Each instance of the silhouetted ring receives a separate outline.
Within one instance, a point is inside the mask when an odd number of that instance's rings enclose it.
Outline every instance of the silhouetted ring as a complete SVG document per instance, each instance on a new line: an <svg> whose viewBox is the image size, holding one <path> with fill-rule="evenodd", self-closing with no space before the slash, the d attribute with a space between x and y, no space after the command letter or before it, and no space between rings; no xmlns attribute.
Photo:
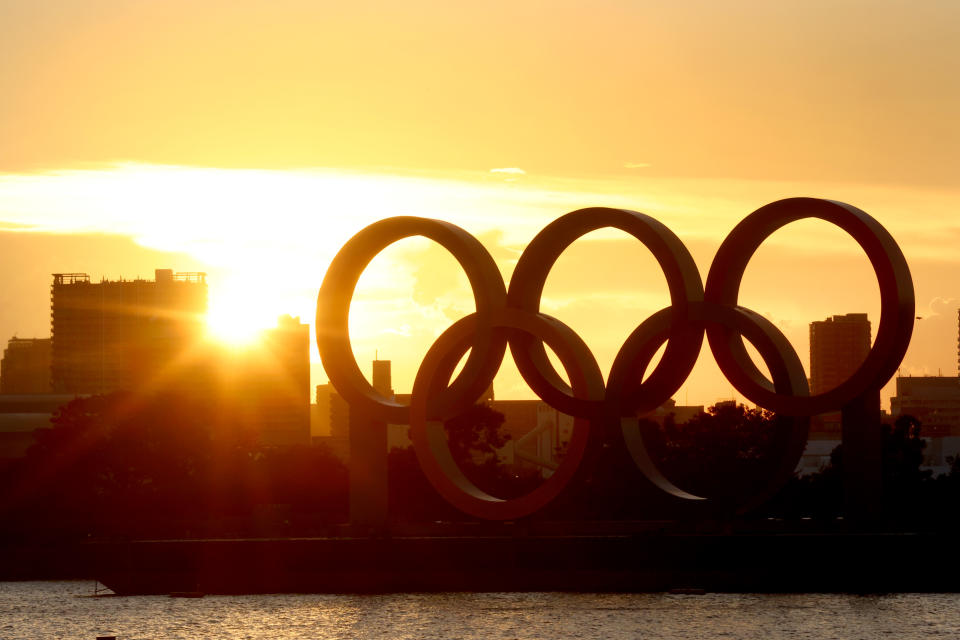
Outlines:
<svg viewBox="0 0 960 640"><path fill-rule="evenodd" d="M688 318L690 305L703 300L703 286L697 267L685 246L666 226L648 215L633 211L599 207L578 210L560 217L538 233L521 255L511 278L508 293L508 306L534 313L539 311L540 300L547 276L562 252L577 239L592 231L604 228L616 228L633 236L649 249L662 268L671 298L673 320L665 353L650 377L638 384L633 394L622 399L625 405L619 409L625 413L651 410L666 401L679 389L695 364L703 338L702 328L691 326ZM599 400L582 400L570 396L568 386L550 363L542 343L528 335L512 334L510 338L511 353L522 376L538 396L555 408L569 415L587 418L598 418L608 414L608 408Z"/></svg>
<svg viewBox="0 0 960 640"><path fill-rule="evenodd" d="M348 327L350 305L357 282L368 264L379 252L397 240L419 235L435 241L449 251L464 269L472 287L478 320L471 344L472 349L462 372L451 386L433 390L431 397L431 415L450 416L480 397L492 381L505 353L506 339L502 334L494 335L489 329L487 318L504 307L506 294L504 283L494 260L479 241L461 228L443 221L414 217L394 217L371 224L352 237L337 253L326 273L318 295L316 324L317 344L327 374L337 391L352 407L361 410L374 419L391 423L407 424L410 408L378 393L367 381L358 367L351 348Z"/></svg>
<svg viewBox="0 0 960 640"><path fill-rule="evenodd" d="M650 461L634 416L662 405L682 385L697 359L705 330L721 371L742 394L763 408L787 415L804 416L839 409L862 393L880 388L892 375L906 351L914 321L914 291L907 264L896 242L875 219L848 204L796 197L762 207L742 221L723 242L711 266L705 292L689 251L663 224L641 213L605 208L582 209L563 216L540 232L520 257L507 294L497 268L489 254L472 235L449 223L419 218L389 218L363 229L341 249L328 270L318 296L317 341L326 371L338 392L354 407L376 420L410 424L418 457L428 478L446 499L465 512L486 518L509 519L530 513L553 499L580 471L582 459L601 445L602 435L586 421L626 418L621 431L638 466L658 487L682 499L698 499L675 486ZM810 397L799 358L782 333L760 315L737 305L738 290L747 264L761 243L772 233L789 222L809 217L821 218L846 230L865 250L877 275L881 293L881 318L876 340L862 366L836 389ZM353 357L347 329L350 303L357 281L370 260L393 241L420 234L445 246L466 270L478 311L452 325L432 346L418 371L410 408L379 395L364 378ZM441 429L426 423L460 413L482 396L500 367L508 339L520 373L537 395L554 408L575 417L574 441L559 470L537 490L517 500L498 500L475 487L454 464ZM546 276L564 249L587 232L606 227L618 228L638 238L654 254L666 276L672 304L639 325L625 342L612 366L607 390L592 354L577 334L557 320L538 311ZM791 475L806 441L807 420L798 420L778 438L775 449L781 453L767 486L746 497L718 496L720 504L743 510L773 493ZM761 373L745 351L744 338L755 345L771 373L772 382ZM557 352L573 386L568 386L547 359L545 344ZM647 381L642 377L655 352L666 341L665 354ZM462 373L448 388L448 379L466 350L471 349Z"/></svg>
<svg viewBox="0 0 960 640"><path fill-rule="evenodd" d="M775 435L773 449L777 457L770 470L770 476L755 485L755 490L747 495L717 495L700 497L683 490L666 477L647 452L646 441L650 424L634 417L622 417L621 430L627 449L640 471L659 489L680 500L704 504L704 508L745 512L760 505L777 492L792 476L805 448L809 427L809 417L793 417L789 428ZM802 363L787 339L772 323L754 312L741 308L702 303L693 308L693 320L710 324L717 323L746 338L756 347L772 375L777 392L802 397L809 395L808 385ZM670 307L656 313L641 324L627 339L612 367L606 395L613 404L635 379L641 377L652 357L663 342L668 339L671 325ZM709 497L709 504L702 502Z"/></svg>
<svg viewBox="0 0 960 640"><path fill-rule="evenodd" d="M462 511L480 518L495 520L507 520L529 515L554 499L575 479L587 473L591 467L583 461L593 458L602 445L602 432L587 420L575 418L571 437L564 458L552 475L530 493L515 499L502 499L489 495L467 478L452 457L442 423L428 420L427 406L430 389L444 385L480 327L480 321L475 313L454 323L437 339L426 354L415 379L410 407L410 436L421 467L431 484L448 502ZM574 398L598 402L603 396L603 379L595 360L583 341L566 325L546 315L505 308L494 314L490 321L493 328L527 333L550 346L559 358L571 381Z"/></svg>
<svg viewBox="0 0 960 640"><path fill-rule="evenodd" d="M833 389L813 396L797 397L776 391L750 358L739 334L729 326L719 323L707 323L706 332L711 349L721 370L734 387L757 405L784 415L812 415L839 409L868 390L878 390L893 374L904 357L912 332L915 308L913 284L906 261L898 245L882 225L860 209L844 203L810 198L790 198L769 204L755 211L738 224L722 243L711 265L705 290L705 300L721 307L737 306L739 289L746 266L762 242L778 229L791 222L807 218L818 218L834 224L848 233L865 251L877 276L881 298L881 316L876 338L866 359L850 378Z"/></svg>

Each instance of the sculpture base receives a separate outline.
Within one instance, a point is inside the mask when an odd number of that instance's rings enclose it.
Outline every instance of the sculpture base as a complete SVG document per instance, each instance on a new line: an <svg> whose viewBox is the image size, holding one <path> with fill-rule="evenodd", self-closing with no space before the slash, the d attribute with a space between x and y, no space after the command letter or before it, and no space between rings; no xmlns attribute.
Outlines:
<svg viewBox="0 0 960 640"><path fill-rule="evenodd" d="M916 549L954 549L960 536L951 534L803 533L755 533L715 534L646 532L602 535L414 536L379 538L336 538L150 541L88 544L95 578L119 594L167 594L177 591L195 591L211 594L271 593L287 592L334 593L435 591L667 591L679 589L743 592L960 592L960 560L947 553L934 573L917 560Z"/></svg>

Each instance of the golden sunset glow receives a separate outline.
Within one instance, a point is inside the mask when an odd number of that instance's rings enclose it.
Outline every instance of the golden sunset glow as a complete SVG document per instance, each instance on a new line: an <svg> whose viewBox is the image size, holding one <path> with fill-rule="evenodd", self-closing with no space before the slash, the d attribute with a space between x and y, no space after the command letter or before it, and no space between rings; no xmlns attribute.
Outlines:
<svg viewBox="0 0 960 640"><path fill-rule="evenodd" d="M960 636L960 560L946 552L960 528L960 371L960 0L484 0L0 0L0 605L0 638L218 638L730 637L744 638Z"/></svg>
<svg viewBox="0 0 960 640"><path fill-rule="evenodd" d="M155 266L208 271L209 296L208 327L213 338L237 345L247 343L285 312L313 323L317 290L330 259L351 235L377 218L410 214L446 219L474 233L494 256L506 281L520 252L543 226L560 214L584 205L629 206L660 218L688 245L704 277L717 247L735 223L759 205L796 193L825 193L860 206L885 223L903 245L917 282L919 324L903 370L929 374L955 366L948 348L956 329L949 308L956 265L951 237L937 231L960 205L960 194L941 190L828 184L648 179L639 183L618 178L575 181L525 176L520 184L485 174L444 175L437 177L302 170L295 171L206 169L129 164L101 169L0 177L0 210L22 240L51 234L117 234L134 239L144 252L160 252L137 273L129 273L127 257L106 261L94 278L145 275ZM351 313L351 335L357 360L362 363L378 356L393 360L396 389L410 389L421 357L442 330L474 308L463 269L442 248L424 240L408 239L395 244L373 260L359 282ZM741 301L771 318L804 355L808 323L852 307L878 317L879 301L869 264L853 240L825 223L803 221L776 233L758 252L745 277ZM637 242L618 232L597 232L578 241L561 257L547 281L542 308L580 332L606 371L626 336L640 321L669 303L664 280L654 260ZM707 352L681 392L692 401L708 402L737 395L725 384ZM528 397L530 392L508 362L496 381L498 397ZM146 192L149 215L127 216ZM78 261L51 263L40 274L71 268ZM313 347L314 379L325 380ZM833 287L821 285L827 271Z"/></svg>
<svg viewBox="0 0 960 640"><path fill-rule="evenodd" d="M902 244L916 282L919 321L903 372L954 373L960 264L956 251L960 189L953 155L960 138L960 90L955 80L957 4L937 0L919 11L884 2L865 15L857 2L831 3L829 21L822 6L696 3L682 6L613 1L597 4L431 2L337 5L289 0L273 3L94 3L66 0L53 12L28 2L0 6L0 141L0 235L4 278L16 272L42 291L49 273L76 270L107 278L146 276L159 267L208 272L210 336L241 345L288 313L312 324L318 287L335 252L361 227L388 216L413 215L444 219L471 231L491 251L506 281L529 239L554 218L583 206L613 206L645 211L663 221L688 245L704 277L717 247L733 226L756 207L784 197L807 195L847 201L877 217ZM358 285L351 316L353 348L363 368L377 354L394 362L394 387L408 392L423 354L442 329L474 308L466 278L452 257L430 243L404 240L374 260ZM856 244L826 224L803 222L774 235L751 262L740 299L776 322L806 362L808 324L836 313L867 311L876 327L879 300L868 264ZM544 289L543 310L570 324L590 345L604 371L633 327L668 302L663 276L648 252L624 235L605 231L581 239L559 260ZM677 400L707 404L734 394L706 353ZM47 323L42 301L15 307L3 305L2 334L41 335ZM497 382L497 397L529 397L530 392L508 362ZM70 238L110 244L111 251L76 250ZM327 380L313 346L313 383Z"/></svg>
<svg viewBox="0 0 960 640"><path fill-rule="evenodd" d="M241 346L252 343L257 339L259 332L265 328L260 320L255 318L245 305L239 305L233 306L225 305L218 308L210 309L207 314L206 320L208 331L214 339L233 345Z"/></svg>

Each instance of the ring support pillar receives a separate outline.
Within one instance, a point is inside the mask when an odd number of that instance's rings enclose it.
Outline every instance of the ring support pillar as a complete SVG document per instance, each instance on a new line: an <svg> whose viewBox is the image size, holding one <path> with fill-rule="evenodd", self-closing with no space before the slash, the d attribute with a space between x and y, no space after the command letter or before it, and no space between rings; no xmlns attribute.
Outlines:
<svg viewBox="0 0 960 640"><path fill-rule="evenodd" d="M841 426L843 451L844 514L854 527L867 526L880 520L882 515L882 437L880 391L867 391L844 406L841 411Z"/></svg>
<svg viewBox="0 0 960 640"><path fill-rule="evenodd" d="M387 423L372 418L356 407L351 407L349 419L349 444L350 448L349 467L349 514L351 527L359 531L374 531L383 529L387 526L388 504Z"/></svg>

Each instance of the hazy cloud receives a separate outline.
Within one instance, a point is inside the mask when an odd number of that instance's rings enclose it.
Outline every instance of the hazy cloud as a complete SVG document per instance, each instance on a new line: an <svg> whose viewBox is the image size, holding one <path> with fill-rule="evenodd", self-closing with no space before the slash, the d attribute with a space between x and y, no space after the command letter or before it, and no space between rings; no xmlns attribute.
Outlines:
<svg viewBox="0 0 960 640"><path fill-rule="evenodd" d="M631 169L639 169L648 168L652 166L650 163L642 162L624 162L624 168Z"/></svg>
<svg viewBox="0 0 960 640"><path fill-rule="evenodd" d="M930 314L926 318L930 318L933 316L939 316L946 315L952 321L960 304L960 300L953 298L937 297L930 301L928 306Z"/></svg>
<svg viewBox="0 0 960 640"><path fill-rule="evenodd" d="M496 174L519 175L526 175L526 171L520 168L516 167L506 167L502 168L496 168L490 169L490 173Z"/></svg>

